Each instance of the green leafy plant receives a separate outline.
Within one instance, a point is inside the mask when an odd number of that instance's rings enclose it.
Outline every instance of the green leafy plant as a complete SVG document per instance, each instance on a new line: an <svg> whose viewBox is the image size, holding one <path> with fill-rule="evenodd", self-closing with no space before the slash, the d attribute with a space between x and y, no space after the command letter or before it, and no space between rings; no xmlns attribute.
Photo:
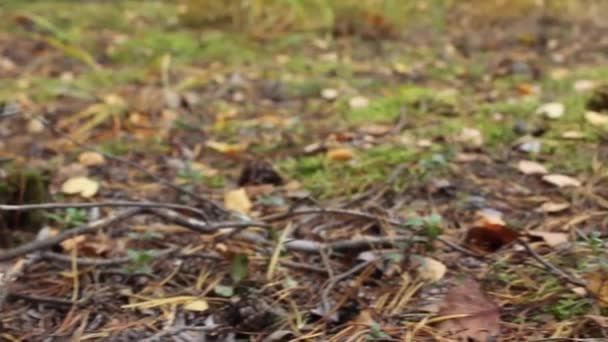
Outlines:
<svg viewBox="0 0 608 342"><path fill-rule="evenodd" d="M126 272L131 273L152 273L152 268L150 264L154 256L149 251L145 250L127 249L127 255L131 262L126 268Z"/></svg>
<svg viewBox="0 0 608 342"><path fill-rule="evenodd" d="M70 228L78 225L83 224L87 221L87 212L85 209L71 208L67 208L62 214L48 213L44 214L55 223L60 225L64 228Z"/></svg>

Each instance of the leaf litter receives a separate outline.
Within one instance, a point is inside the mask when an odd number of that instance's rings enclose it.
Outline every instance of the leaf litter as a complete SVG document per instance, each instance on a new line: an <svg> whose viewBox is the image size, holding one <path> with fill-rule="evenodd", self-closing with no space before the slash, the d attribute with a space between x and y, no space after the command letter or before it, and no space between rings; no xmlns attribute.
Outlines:
<svg viewBox="0 0 608 342"><path fill-rule="evenodd" d="M0 37L0 75L13 79L0 92L0 216L0 260L21 265L0 288L1 339L37 341L51 335L61 339L113 340L245 339L343 340L355 335L368 340L427 340L453 338L521 340L550 338L605 339L607 335L599 317L604 314L605 200L602 123L608 106L600 66L588 64L587 53L601 59L603 27L568 19L527 22L527 16L514 16L508 28L478 28L474 12L445 10L451 30L440 30L445 46L435 44L431 32L412 36L377 8L338 14L306 34L291 34L308 7L285 16L276 14L272 0L260 10L256 28L247 33L195 29L223 8L207 8L187 26L179 20L202 5L185 0L183 5L162 2L131 5L119 10L101 2L82 3L84 14L66 22L73 9L55 1L51 12L40 3L10 1L8 29ZM414 6L421 20L442 14L426 6ZM516 32L519 23L540 25L529 37ZM228 13L213 18L235 23L244 22ZM510 3L486 13L503 13L518 7ZM92 13L114 15L116 20L98 21ZM465 13L471 20L454 20L451 13ZM321 17L315 10L305 26ZM544 25L556 25L564 30L546 30ZM335 20L335 32L324 30ZM282 12L295 4L280 4ZM44 122L28 116L42 114Z"/></svg>

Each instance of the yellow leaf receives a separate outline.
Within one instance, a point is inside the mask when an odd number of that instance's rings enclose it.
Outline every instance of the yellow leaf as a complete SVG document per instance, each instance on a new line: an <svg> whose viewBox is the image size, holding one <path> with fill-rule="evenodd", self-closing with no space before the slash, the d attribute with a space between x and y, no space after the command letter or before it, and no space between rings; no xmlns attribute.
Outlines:
<svg viewBox="0 0 608 342"><path fill-rule="evenodd" d="M431 282L435 282L442 279L447 271L447 267L442 263L434 259L426 257L421 257L421 264L418 271L421 278L427 280Z"/></svg>
<svg viewBox="0 0 608 342"><path fill-rule="evenodd" d="M92 166L101 165L105 163L105 157L101 154L97 152L91 151L87 151L80 154L78 159L80 164L86 166Z"/></svg>
<svg viewBox="0 0 608 342"><path fill-rule="evenodd" d="M97 192L99 188L99 183L96 181L86 177L75 177L69 179L63 183L62 188L62 192L66 194L78 194L83 197L88 198L94 196Z"/></svg>
<svg viewBox="0 0 608 342"><path fill-rule="evenodd" d="M157 307L163 305L178 304L182 304L190 302L197 300L197 298L193 296L175 296L177 297L159 298L137 303L129 304L121 306L123 308L136 308L147 309Z"/></svg>
<svg viewBox="0 0 608 342"><path fill-rule="evenodd" d="M352 150L348 148L334 148L336 149L332 149L327 152L327 157L329 160L336 161L347 161L353 159L355 154L354 154L353 150Z"/></svg>
<svg viewBox="0 0 608 342"><path fill-rule="evenodd" d="M213 141L209 141L206 143L207 147L208 147L222 153L231 154L236 154L242 152L246 150L248 146L248 144L244 143L230 144L221 142Z"/></svg>
<svg viewBox="0 0 608 342"><path fill-rule="evenodd" d="M586 120L592 125L595 126L604 126L608 125L608 115L604 115L593 111L587 111L584 115Z"/></svg>
<svg viewBox="0 0 608 342"><path fill-rule="evenodd" d="M230 191L225 194L224 199L224 203L227 208L231 210L237 211L245 214L249 213L253 205L250 200L245 189L240 187L239 189Z"/></svg>
<svg viewBox="0 0 608 342"><path fill-rule="evenodd" d="M86 239L85 235L79 235L72 238L66 240L61 243L62 248L66 251L71 251L76 248L77 248L78 244L79 244L85 241Z"/></svg>
<svg viewBox="0 0 608 342"><path fill-rule="evenodd" d="M183 308L188 311L195 311L199 312L206 311L209 307L207 301L200 299L198 299L184 305Z"/></svg>

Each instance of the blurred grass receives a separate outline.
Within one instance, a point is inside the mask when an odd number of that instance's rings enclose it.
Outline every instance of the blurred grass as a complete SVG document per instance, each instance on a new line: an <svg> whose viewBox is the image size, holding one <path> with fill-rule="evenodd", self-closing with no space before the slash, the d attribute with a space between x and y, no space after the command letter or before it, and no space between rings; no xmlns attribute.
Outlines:
<svg viewBox="0 0 608 342"><path fill-rule="evenodd" d="M590 20L600 23L604 21L601 14L608 8L608 1L602 0L469 0L465 1L449 0L228 0L220 2L213 0L180 0L180 18L184 24L195 27L224 25L262 37L272 36L283 32L304 31L325 31L344 33L366 34L370 36L394 34L411 25L426 24L440 30L448 28L451 20L458 20L462 18L475 21L490 21L503 18L540 16L545 15Z"/></svg>

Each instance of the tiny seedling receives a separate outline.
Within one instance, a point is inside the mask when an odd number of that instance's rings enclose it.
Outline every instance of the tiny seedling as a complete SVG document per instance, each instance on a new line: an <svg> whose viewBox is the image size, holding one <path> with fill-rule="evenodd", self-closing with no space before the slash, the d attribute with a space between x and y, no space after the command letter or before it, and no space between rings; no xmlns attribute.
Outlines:
<svg viewBox="0 0 608 342"><path fill-rule="evenodd" d="M85 209L71 208L67 208L63 214L47 213L46 214L47 217L64 228L70 228L78 225L83 224L87 221L87 212Z"/></svg>
<svg viewBox="0 0 608 342"><path fill-rule="evenodd" d="M152 269L150 263L153 258L152 254L148 250L143 250L127 249L127 255L132 262L126 267L125 271L129 273L152 273Z"/></svg>

